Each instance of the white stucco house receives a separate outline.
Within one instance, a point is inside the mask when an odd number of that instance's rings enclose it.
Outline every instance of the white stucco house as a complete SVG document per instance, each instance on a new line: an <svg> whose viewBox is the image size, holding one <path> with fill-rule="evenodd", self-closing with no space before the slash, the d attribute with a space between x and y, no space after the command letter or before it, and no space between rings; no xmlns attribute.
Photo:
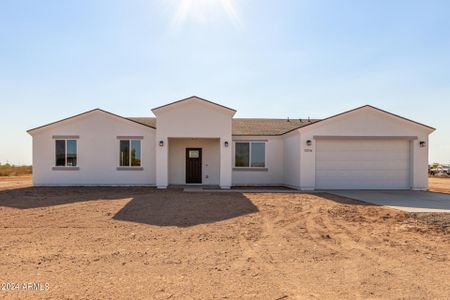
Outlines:
<svg viewBox="0 0 450 300"><path fill-rule="evenodd" d="M29 130L33 140L33 185L38 186L105 185L146 185L161 188L190 184L209 185L227 189L233 186L261 185L266 186L285 186L302 190L351 189L406 189L427 190L428 137L436 129L368 105L321 120L299 119L244 119L234 118L235 110L195 96L152 109L155 117L123 117L100 109L96 109L52 123Z"/></svg>

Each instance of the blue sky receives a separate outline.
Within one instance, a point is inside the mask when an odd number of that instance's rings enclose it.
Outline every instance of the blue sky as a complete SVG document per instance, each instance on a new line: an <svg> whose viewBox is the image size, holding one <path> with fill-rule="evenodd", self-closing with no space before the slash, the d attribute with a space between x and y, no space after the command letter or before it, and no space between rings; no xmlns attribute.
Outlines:
<svg viewBox="0 0 450 300"><path fill-rule="evenodd" d="M272 0L170 0L44 1L0 0L0 101L2 114L0 120L0 162L31 164L31 138L25 130L97 107L125 116L153 116L149 109L194 94L237 109L237 117L323 118L367 103L438 128L431 138L430 161L450 162L450 1L368 1Z"/></svg>

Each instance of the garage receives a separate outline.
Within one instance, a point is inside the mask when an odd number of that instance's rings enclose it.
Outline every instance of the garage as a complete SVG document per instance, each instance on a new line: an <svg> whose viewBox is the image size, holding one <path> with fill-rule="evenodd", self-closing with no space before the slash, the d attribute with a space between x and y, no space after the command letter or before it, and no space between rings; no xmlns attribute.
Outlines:
<svg viewBox="0 0 450 300"><path fill-rule="evenodd" d="M411 184L410 157L411 141L407 139L385 138L371 138L367 137L361 138L328 137L316 139L316 189L411 189Z"/></svg>

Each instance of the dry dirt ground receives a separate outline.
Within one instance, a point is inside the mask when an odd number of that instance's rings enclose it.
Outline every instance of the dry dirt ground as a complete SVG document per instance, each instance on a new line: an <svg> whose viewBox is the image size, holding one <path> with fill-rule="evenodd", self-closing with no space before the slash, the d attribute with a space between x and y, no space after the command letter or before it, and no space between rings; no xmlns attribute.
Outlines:
<svg viewBox="0 0 450 300"><path fill-rule="evenodd" d="M0 177L0 190L13 189L19 188L30 187L32 186L31 177L31 175L26 175L22 176L10 176Z"/></svg>
<svg viewBox="0 0 450 300"><path fill-rule="evenodd" d="M14 182L12 187L5 183L0 189L0 282L37 282L50 284L48 291L34 291L26 290L0 291L0 298L51 299L289 299L448 299L450 295L450 234L441 226L402 212L324 194L276 193L184 193L178 190L161 191L150 188L30 188L26 182Z"/></svg>
<svg viewBox="0 0 450 300"><path fill-rule="evenodd" d="M429 190L434 192L449 193L450 195L450 177L432 177L430 178L429 179Z"/></svg>

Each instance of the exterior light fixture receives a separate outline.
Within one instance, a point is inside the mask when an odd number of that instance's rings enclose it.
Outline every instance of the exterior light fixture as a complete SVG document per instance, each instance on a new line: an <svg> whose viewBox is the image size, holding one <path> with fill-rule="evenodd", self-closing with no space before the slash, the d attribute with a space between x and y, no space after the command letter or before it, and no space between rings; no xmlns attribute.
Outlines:
<svg viewBox="0 0 450 300"><path fill-rule="evenodd" d="M225 141L224 144L225 147L228 147L229 146L229 142L227 141Z"/></svg>
<svg viewBox="0 0 450 300"><path fill-rule="evenodd" d="M419 146L420 144L421 149L422 148L426 147L426 142L424 141L420 141Z"/></svg>
<svg viewBox="0 0 450 300"><path fill-rule="evenodd" d="M164 141L162 140L159 141L159 146L162 147L164 146Z"/></svg>
<svg viewBox="0 0 450 300"><path fill-rule="evenodd" d="M312 141L311 140L307 140L306 143L307 146L311 146L312 145Z"/></svg>

